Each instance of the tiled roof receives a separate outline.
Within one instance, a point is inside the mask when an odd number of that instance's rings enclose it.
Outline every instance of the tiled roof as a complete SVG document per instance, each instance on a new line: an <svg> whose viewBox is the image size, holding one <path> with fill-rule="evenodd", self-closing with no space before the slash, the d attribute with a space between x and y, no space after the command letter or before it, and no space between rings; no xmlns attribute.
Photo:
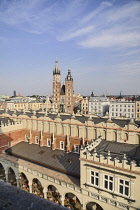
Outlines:
<svg viewBox="0 0 140 210"><path fill-rule="evenodd" d="M14 155L14 156L22 158L26 160L34 162L43 166L45 166L52 169L66 173L70 175L76 176L79 177L80 171L80 165L79 158L79 154L73 153L72 152L68 153L67 153L64 151L56 149L57 150L53 150L50 148L45 146L41 147L39 145L35 144L30 144L26 142L21 142L6 150L7 153L10 154Z"/></svg>
<svg viewBox="0 0 140 210"><path fill-rule="evenodd" d="M135 145L133 144L124 143L108 141L104 140L101 141L101 142L96 148L97 153L103 154L107 154L109 150L111 155L111 156L116 157L123 157L125 153L127 155L129 159L134 160L138 160L136 161L140 162L140 146L136 144Z"/></svg>
<svg viewBox="0 0 140 210"><path fill-rule="evenodd" d="M61 88L60 95L65 95L65 86L64 84Z"/></svg>
<svg viewBox="0 0 140 210"><path fill-rule="evenodd" d="M14 121L7 117L3 118L0 118L0 126L3 122L4 125L7 124L9 123L7 122L14 123Z"/></svg>

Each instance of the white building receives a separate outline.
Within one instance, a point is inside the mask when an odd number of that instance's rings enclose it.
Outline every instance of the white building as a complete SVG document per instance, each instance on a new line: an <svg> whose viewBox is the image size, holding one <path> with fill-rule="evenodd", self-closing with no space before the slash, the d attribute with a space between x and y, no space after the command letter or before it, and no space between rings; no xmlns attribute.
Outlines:
<svg viewBox="0 0 140 210"><path fill-rule="evenodd" d="M119 101L115 102L110 102L109 113L110 117L112 118L119 117L134 118L135 118L135 102L122 101Z"/></svg>
<svg viewBox="0 0 140 210"><path fill-rule="evenodd" d="M109 112L109 105L110 103L108 98L106 97L91 97L89 101L89 114L92 114L97 115L102 117L103 116L107 113L105 112Z"/></svg>

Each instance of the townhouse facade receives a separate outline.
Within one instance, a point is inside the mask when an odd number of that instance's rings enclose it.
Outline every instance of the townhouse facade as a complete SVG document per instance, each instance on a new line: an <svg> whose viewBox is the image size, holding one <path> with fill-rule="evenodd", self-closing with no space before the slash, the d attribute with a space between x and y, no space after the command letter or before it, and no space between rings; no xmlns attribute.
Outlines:
<svg viewBox="0 0 140 210"><path fill-rule="evenodd" d="M101 116L99 117L105 116L106 113L109 112L109 105L110 103L107 97L91 97L89 101L89 114L93 114L94 115Z"/></svg>
<svg viewBox="0 0 140 210"><path fill-rule="evenodd" d="M112 101L114 102L110 102L109 113L109 114L111 118L114 117L118 117L133 118L134 120L135 116L135 102L119 101Z"/></svg>

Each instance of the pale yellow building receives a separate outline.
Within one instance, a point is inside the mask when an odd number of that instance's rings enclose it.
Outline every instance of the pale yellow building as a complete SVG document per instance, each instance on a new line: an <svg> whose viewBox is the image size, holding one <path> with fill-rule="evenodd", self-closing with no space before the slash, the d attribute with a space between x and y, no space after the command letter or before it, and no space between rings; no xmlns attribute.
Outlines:
<svg viewBox="0 0 140 210"><path fill-rule="evenodd" d="M136 120L140 120L140 97L139 97L135 99L135 118Z"/></svg>
<svg viewBox="0 0 140 210"><path fill-rule="evenodd" d="M0 117L8 117L15 122L15 125L2 125L1 133L15 129L16 126L18 130L21 129L25 137L16 144L11 144L13 150L9 149L7 154L0 154L1 172L6 181L13 180L16 186L20 185L19 180L21 176L28 185L25 190L39 195L47 199L53 199L53 193L57 194L57 200L61 204L74 209L89 210L93 209L100 210L106 209L113 210L121 209L132 210L140 209L140 202L139 198L140 190L140 133L140 126L134 122L122 119L109 119L107 116L102 118L96 117L90 117L75 115L61 115L37 113L35 112L32 114L25 111L20 113L2 112L1 110ZM8 179L10 173L16 175ZM80 152L72 149L79 147ZM33 190L36 185L37 190ZM25 188L23 185L21 187Z"/></svg>

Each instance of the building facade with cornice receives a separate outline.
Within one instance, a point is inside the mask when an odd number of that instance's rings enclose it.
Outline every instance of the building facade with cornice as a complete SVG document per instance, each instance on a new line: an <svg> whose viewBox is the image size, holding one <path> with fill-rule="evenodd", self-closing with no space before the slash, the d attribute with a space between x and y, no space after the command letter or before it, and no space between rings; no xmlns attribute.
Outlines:
<svg viewBox="0 0 140 210"><path fill-rule="evenodd" d="M4 180L27 191L72 209L91 210L89 209L104 210L109 209L114 210L121 209L132 210L140 209L140 203L139 198L140 190L139 186L140 180L140 127L139 122L122 119L110 119L106 116L101 118L97 117L75 115L57 114L45 114L37 112L17 112L0 110L0 119L1 123L0 132L0 146L2 153L0 156L0 177Z"/></svg>

